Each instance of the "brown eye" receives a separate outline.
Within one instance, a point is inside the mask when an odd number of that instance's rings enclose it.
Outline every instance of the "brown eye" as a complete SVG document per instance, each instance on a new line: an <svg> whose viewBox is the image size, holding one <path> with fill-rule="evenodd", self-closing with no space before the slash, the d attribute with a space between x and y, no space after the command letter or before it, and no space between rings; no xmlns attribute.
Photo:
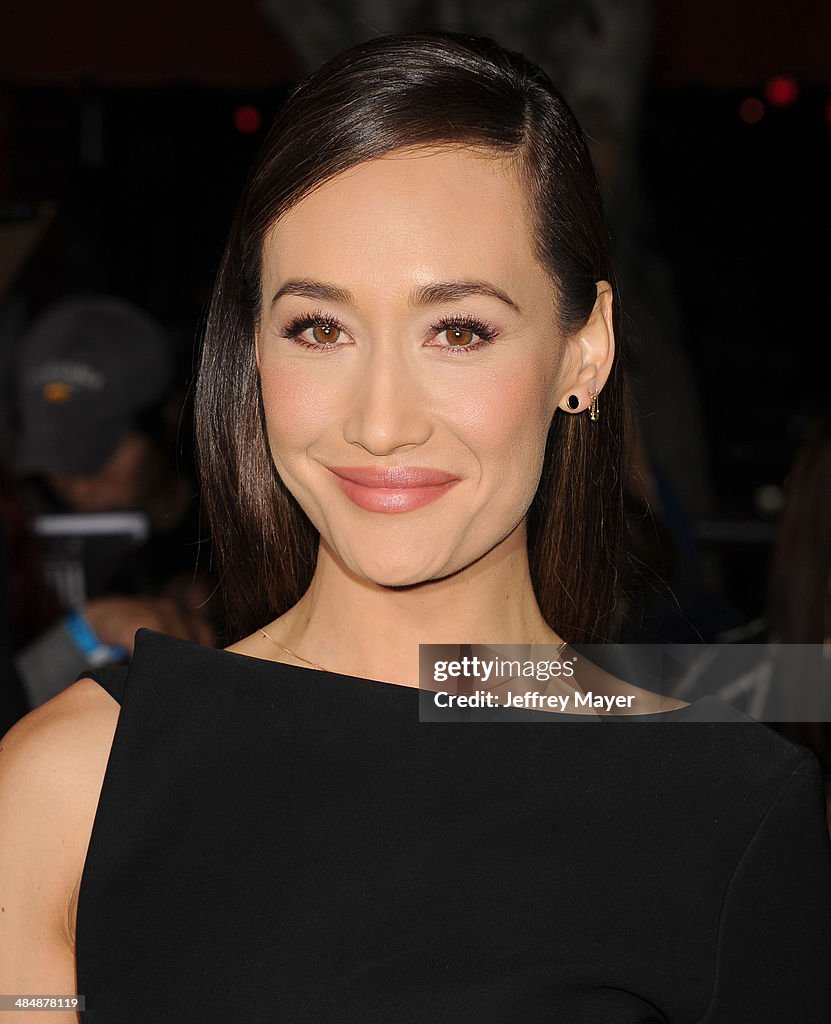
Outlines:
<svg viewBox="0 0 831 1024"><path fill-rule="evenodd" d="M332 324L319 324L313 327L313 336L315 341L320 344L324 344L335 341L341 330Z"/></svg>
<svg viewBox="0 0 831 1024"><path fill-rule="evenodd" d="M471 343L475 335L471 330L459 327L451 327L446 330L447 339L452 346L460 345L464 347Z"/></svg>

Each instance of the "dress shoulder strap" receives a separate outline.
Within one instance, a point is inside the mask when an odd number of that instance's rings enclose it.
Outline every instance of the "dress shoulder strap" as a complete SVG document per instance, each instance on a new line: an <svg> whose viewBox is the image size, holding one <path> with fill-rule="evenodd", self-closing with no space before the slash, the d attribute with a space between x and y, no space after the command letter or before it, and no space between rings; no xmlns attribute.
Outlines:
<svg viewBox="0 0 831 1024"><path fill-rule="evenodd" d="M78 674L76 681L82 678L92 678L100 685L121 705L130 667L126 665L109 665L100 667L88 668Z"/></svg>

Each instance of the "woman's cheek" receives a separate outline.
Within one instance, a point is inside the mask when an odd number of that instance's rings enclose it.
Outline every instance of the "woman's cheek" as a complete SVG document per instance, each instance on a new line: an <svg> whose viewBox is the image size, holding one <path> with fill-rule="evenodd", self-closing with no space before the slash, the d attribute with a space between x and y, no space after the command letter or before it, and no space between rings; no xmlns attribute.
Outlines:
<svg viewBox="0 0 831 1024"><path fill-rule="evenodd" d="M517 457L523 462L529 455L533 458L542 436L543 448L547 431L545 394L547 389L541 367L539 373L521 372L503 373L473 393L459 396L458 409L464 410L459 420L464 426L466 435L482 453L489 451L496 457L509 459Z"/></svg>
<svg viewBox="0 0 831 1024"><path fill-rule="evenodd" d="M302 450L315 440L324 424L331 421L331 411L319 389L310 384L308 380L295 377L284 370L280 372L266 365L261 370L262 397L268 435L273 451Z"/></svg>

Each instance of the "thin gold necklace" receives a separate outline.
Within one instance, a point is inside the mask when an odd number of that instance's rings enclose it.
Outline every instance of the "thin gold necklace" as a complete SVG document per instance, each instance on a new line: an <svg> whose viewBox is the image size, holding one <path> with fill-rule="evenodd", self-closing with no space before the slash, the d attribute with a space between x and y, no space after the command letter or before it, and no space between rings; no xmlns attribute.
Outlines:
<svg viewBox="0 0 831 1024"><path fill-rule="evenodd" d="M260 628L260 631L269 641L280 649L317 670L324 671L328 671L321 666L304 658L273 639L264 629Z"/></svg>
<svg viewBox="0 0 831 1024"><path fill-rule="evenodd" d="M313 668L320 671L330 671L315 663L303 657L275 640L262 628L258 630L274 645L286 653L309 665ZM555 657L557 658L567 644L564 640L558 647ZM510 680L504 680L497 684L493 684L495 686Z"/></svg>

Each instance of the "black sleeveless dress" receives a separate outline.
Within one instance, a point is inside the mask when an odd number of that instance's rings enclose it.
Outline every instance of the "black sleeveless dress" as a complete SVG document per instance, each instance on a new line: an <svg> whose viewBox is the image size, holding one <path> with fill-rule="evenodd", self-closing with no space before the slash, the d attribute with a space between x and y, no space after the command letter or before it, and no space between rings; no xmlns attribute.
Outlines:
<svg viewBox="0 0 831 1024"><path fill-rule="evenodd" d="M86 997L85 1024L549 1024L829 1024L831 1013L831 857L818 763L814 755L713 697L640 721L600 718L551 722L479 721L454 725L419 721L417 689L255 659L140 630L131 668L88 672L122 704L83 870L77 918L77 992Z"/></svg>

